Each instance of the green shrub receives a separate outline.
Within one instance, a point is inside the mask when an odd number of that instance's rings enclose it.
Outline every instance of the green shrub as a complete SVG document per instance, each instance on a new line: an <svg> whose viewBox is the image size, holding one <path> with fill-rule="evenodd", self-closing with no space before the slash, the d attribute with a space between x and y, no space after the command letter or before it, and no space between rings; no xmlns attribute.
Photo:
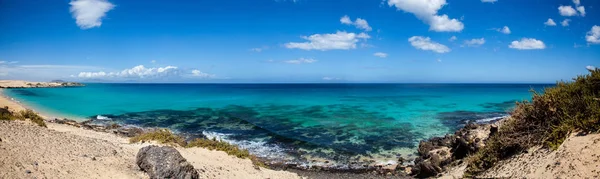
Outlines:
<svg viewBox="0 0 600 179"><path fill-rule="evenodd" d="M24 120L28 119L39 126L43 127L47 127L43 118L33 111L29 109L22 111L16 112L18 113L11 112L7 106L3 107L5 108L0 108L0 120Z"/></svg>
<svg viewBox="0 0 600 179"><path fill-rule="evenodd" d="M186 146L186 141L181 137L172 133L172 132L166 129L160 129L155 131L147 132L143 133L137 136L130 138L130 143L136 143L142 141L156 141L162 144L173 144L181 146Z"/></svg>
<svg viewBox="0 0 600 179"><path fill-rule="evenodd" d="M216 138L210 139L209 139L198 138L191 141L190 141L186 147L190 148L191 147L200 147L205 148L210 150L214 150L223 151L230 155L237 156L235 157L242 158L249 158L250 154L249 154L248 150L240 149L238 146L227 143L220 140L216 140Z"/></svg>
<svg viewBox="0 0 600 179"><path fill-rule="evenodd" d="M512 113L510 118L505 121L497 135L493 136L486 141L486 146L475 154L469 157L466 177L472 176L491 167L500 160L527 149L534 146L539 145L553 149L557 149L571 132L575 131L588 132L598 132L600 129L600 69L590 70L590 74L579 76L571 82L558 82L556 86L544 89L543 94L533 92L532 102L526 101L519 103Z"/></svg>
<svg viewBox="0 0 600 179"><path fill-rule="evenodd" d="M9 109L6 105L4 108L0 108L0 120L14 120L18 119Z"/></svg>
<svg viewBox="0 0 600 179"><path fill-rule="evenodd" d="M28 110L20 111L20 118L24 119L28 119L39 126L43 127L47 127L43 118L36 113L32 110L30 109L26 109Z"/></svg>

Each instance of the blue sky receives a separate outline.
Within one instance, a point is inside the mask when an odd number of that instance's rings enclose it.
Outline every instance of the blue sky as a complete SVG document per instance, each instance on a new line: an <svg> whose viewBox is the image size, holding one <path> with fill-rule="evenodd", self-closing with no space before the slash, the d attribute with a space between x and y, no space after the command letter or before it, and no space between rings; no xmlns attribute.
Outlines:
<svg viewBox="0 0 600 179"><path fill-rule="evenodd" d="M0 79L50 80L59 79L74 81L199 82L373 82L426 83L501 82L540 83L567 80L579 74L586 74L586 66L600 66L600 10L600 1L589 0L390 0L319 1L315 0L247 0L213 1L205 0L173 1L87 0L0 0Z"/></svg>

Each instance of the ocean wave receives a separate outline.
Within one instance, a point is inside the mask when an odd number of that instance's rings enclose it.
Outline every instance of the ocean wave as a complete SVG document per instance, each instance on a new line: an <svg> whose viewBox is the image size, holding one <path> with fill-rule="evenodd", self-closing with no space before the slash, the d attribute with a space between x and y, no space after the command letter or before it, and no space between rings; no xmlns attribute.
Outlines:
<svg viewBox="0 0 600 179"><path fill-rule="evenodd" d="M233 140L228 137L233 135L231 134L227 134L208 131L203 131L202 134L209 139L213 139L219 140L235 145L239 146L240 148L248 150L251 153L259 157L271 160L282 160L291 159L294 158L286 154L286 150L280 146L273 144L269 144L265 141L249 140Z"/></svg>
<svg viewBox="0 0 600 179"><path fill-rule="evenodd" d="M105 116L99 115L97 115L96 118L98 120L111 120L111 118Z"/></svg>
<svg viewBox="0 0 600 179"><path fill-rule="evenodd" d="M485 118L477 120L475 121L478 123L487 123L496 121L501 119L504 118L508 117L510 115L504 115L506 116L493 117L489 118Z"/></svg>

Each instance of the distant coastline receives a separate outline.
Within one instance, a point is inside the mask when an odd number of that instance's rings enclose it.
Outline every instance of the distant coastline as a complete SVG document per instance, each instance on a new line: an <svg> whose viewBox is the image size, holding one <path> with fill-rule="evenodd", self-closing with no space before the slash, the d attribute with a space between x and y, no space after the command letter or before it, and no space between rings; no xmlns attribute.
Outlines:
<svg viewBox="0 0 600 179"><path fill-rule="evenodd" d="M84 84L75 82L66 82L58 80L57 80L50 82L34 82L18 80L0 80L0 88L45 88L66 87L73 87L84 86Z"/></svg>

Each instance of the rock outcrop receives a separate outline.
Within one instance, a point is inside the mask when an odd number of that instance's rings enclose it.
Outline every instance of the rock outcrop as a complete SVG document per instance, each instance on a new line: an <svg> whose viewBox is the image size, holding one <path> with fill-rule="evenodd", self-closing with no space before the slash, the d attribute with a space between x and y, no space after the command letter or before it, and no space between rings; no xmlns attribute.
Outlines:
<svg viewBox="0 0 600 179"><path fill-rule="evenodd" d="M477 151L485 145L484 142L491 134L494 135L498 128L495 124L481 124L469 123L464 127L457 131L452 135L447 135L443 137L435 137L425 141L420 142L418 150L419 157L415 159L411 173L417 177L422 177L420 178L436 176L445 170L446 166L454 162L460 163L463 158Z"/></svg>
<svg viewBox="0 0 600 179"><path fill-rule="evenodd" d="M148 146L139 150L139 151L136 157L136 162L142 171L145 171L152 179L165 178L196 179L200 177L198 173L191 164L186 161L175 148L166 146L161 147L157 146Z"/></svg>

